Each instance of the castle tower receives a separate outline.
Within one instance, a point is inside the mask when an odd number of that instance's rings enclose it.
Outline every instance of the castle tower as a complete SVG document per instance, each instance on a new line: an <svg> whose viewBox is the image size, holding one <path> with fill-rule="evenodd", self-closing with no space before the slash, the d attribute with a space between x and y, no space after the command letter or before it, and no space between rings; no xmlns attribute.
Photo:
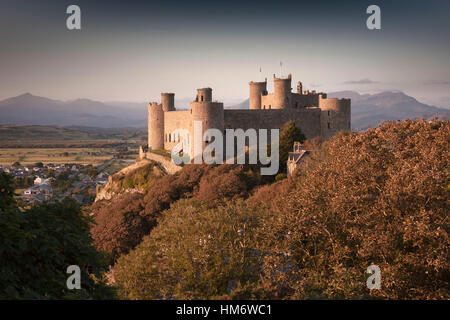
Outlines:
<svg viewBox="0 0 450 320"><path fill-rule="evenodd" d="M249 109L261 109L261 96L267 94L267 79L263 82L252 82L254 81L249 82L250 93L249 96Z"/></svg>
<svg viewBox="0 0 450 320"><path fill-rule="evenodd" d="M291 75L290 73L286 79L280 78L276 78L275 73L274 75L274 100L272 108L275 109L282 109L287 108L290 106L291 90L292 90L291 85Z"/></svg>
<svg viewBox="0 0 450 320"><path fill-rule="evenodd" d="M153 150L164 149L164 113L162 105L158 105L156 102L148 103L148 149Z"/></svg>
<svg viewBox="0 0 450 320"><path fill-rule="evenodd" d="M303 93L302 89L303 90L302 82L300 81L298 81L297 86L297 94L298 94L302 95Z"/></svg>
<svg viewBox="0 0 450 320"><path fill-rule="evenodd" d="M211 102L212 100L212 89L208 87L209 88L203 88L197 89L197 97L196 101L199 102Z"/></svg>
<svg viewBox="0 0 450 320"><path fill-rule="evenodd" d="M194 141L194 121L202 121L202 138L205 131L209 129L219 129L223 134L224 128L224 110L223 103L217 102L212 102L212 88L204 88L202 89L197 89L198 93L196 101L191 102L190 106L191 116L191 121L192 123L190 127L191 129L190 135L192 138L192 142ZM195 143L191 143L191 157L194 158L194 144ZM202 142L202 151L207 144L206 142Z"/></svg>
<svg viewBox="0 0 450 320"><path fill-rule="evenodd" d="M338 132L342 130L351 130L351 99L326 98L327 95L319 94L319 107L321 110L321 128L322 136L325 140L329 138Z"/></svg>
<svg viewBox="0 0 450 320"><path fill-rule="evenodd" d="M174 100L175 93L161 93L161 100L162 108L164 112L171 111L175 111Z"/></svg>

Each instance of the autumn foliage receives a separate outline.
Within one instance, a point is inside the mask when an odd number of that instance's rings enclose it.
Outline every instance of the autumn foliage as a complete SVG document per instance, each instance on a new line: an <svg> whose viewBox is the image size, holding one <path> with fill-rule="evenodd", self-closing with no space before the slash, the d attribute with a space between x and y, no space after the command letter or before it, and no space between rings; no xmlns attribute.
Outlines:
<svg viewBox="0 0 450 320"><path fill-rule="evenodd" d="M247 191L254 194L245 201L232 199L239 198L246 192L241 179L235 180L234 169L219 171L225 175L230 173L230 193L225 188L225 201L210 202L211 197L202 195L202 177L197 190L194 186L191 193L199 196L197 200L182 200L163 212L156 228L130 253L121 257L116 266L116 279L119 292L123 298L225 298L301 299L322 298L449 299L449 248L448 195L450 122L403 121L387 123L363 133L341 133L323 144L320 149L309 157L294 177L269 185ZM369 290L366 285L366 268L372 264L379 265L382 275L381 290ZM215 179L204 178L203 183L212 185Z"/></svg>
<svg viewBox="0 0 450 320"><path fill-rule="evenodd" d="M155 227L158 219L163 211L169 209L172 204L181 199L190 198L198 199L210 207L215 207L233 199L246 198L251 190L262 182L258 167L238 165L222 165L218 166L200 165L186 165L182 170L173 175L148 177L153 182L147 186L145 193L125 193L110 200L104 200L94 203L87 211L94 219L96 223L91 229L94 243L99 250L109 253L112 264L121 255L127 252L141 242L143 236L149 234L151 229ZM141 171L149 171L141 167Z"/></svg>

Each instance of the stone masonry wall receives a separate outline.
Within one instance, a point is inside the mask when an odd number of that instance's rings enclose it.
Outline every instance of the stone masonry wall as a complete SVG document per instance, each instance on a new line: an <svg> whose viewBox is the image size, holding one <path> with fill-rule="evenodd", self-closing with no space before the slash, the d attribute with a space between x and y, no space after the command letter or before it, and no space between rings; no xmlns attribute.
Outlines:
<svg viewBox="0 0 450 320"><path fill-rule="evenodd" d="M259 129L272 129L281 128L283 124L290 120L292 120L301 130L308 140L321 135L320 109L316 108L305 108L301 109L288 109L254 110L224 110L224 129L233 129L242 128L244 131L250 128Z"/></svg>

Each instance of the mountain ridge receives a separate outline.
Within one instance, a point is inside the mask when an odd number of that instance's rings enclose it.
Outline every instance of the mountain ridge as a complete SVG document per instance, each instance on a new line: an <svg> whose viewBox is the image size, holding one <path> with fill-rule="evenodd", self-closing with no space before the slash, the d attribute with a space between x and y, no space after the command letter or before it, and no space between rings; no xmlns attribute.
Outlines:
<svg viewBox="0 0 450 320"><path fill-rule="evenodd" d="M0 101L0 124L37 125L80 126L108 128L121 127L145 127L147 113L145 103L127 102L103 102L82 98L66 101L57 100L34 95L29 92ZM327 97L334 98L352 98L352 129L359 131L376 126L385 121L438 117L440 119L450 119L450 110L425 104L401 91L385 91L373 94L361 94L355 91L347 91L330 92ZM246 99L241 103L224 107L226 109L248 109L250 100Z"/></svg>

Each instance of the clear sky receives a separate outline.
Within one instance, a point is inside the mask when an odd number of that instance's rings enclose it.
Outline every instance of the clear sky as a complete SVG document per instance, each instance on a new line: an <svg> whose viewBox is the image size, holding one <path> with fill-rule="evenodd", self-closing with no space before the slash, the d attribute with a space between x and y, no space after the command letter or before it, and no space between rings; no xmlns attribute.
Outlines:
<svg viewBox="0 0 450 320"><path fill-rule="evenodd" d="M258 67L262 66L262 75L271 81L273 73L280 74L279 62L283 61L283 74L292 73L294 82L302 80L305 88L328 92L340 90L355 90L361 92L378 92L382 90L402 90L424 102L440 106L450 106L450 1L401 1L325 1L321 0L307 1L212 1L86 1L70 0L46 1L0 0L0 100L26 92L62 100L84 98L106 101L148 101L159 99L160 92L175 92L178 98L194 97L196 88L208 86L213 87L213 96L226 102L243 100L248 97L248 81L258 79ZM70 31L66 28L66 7L71 4L78 4L81 9L82 30ZM371 31L366 28L366 8L371 4L378 4L381 9L381 30Z"/></svg>

